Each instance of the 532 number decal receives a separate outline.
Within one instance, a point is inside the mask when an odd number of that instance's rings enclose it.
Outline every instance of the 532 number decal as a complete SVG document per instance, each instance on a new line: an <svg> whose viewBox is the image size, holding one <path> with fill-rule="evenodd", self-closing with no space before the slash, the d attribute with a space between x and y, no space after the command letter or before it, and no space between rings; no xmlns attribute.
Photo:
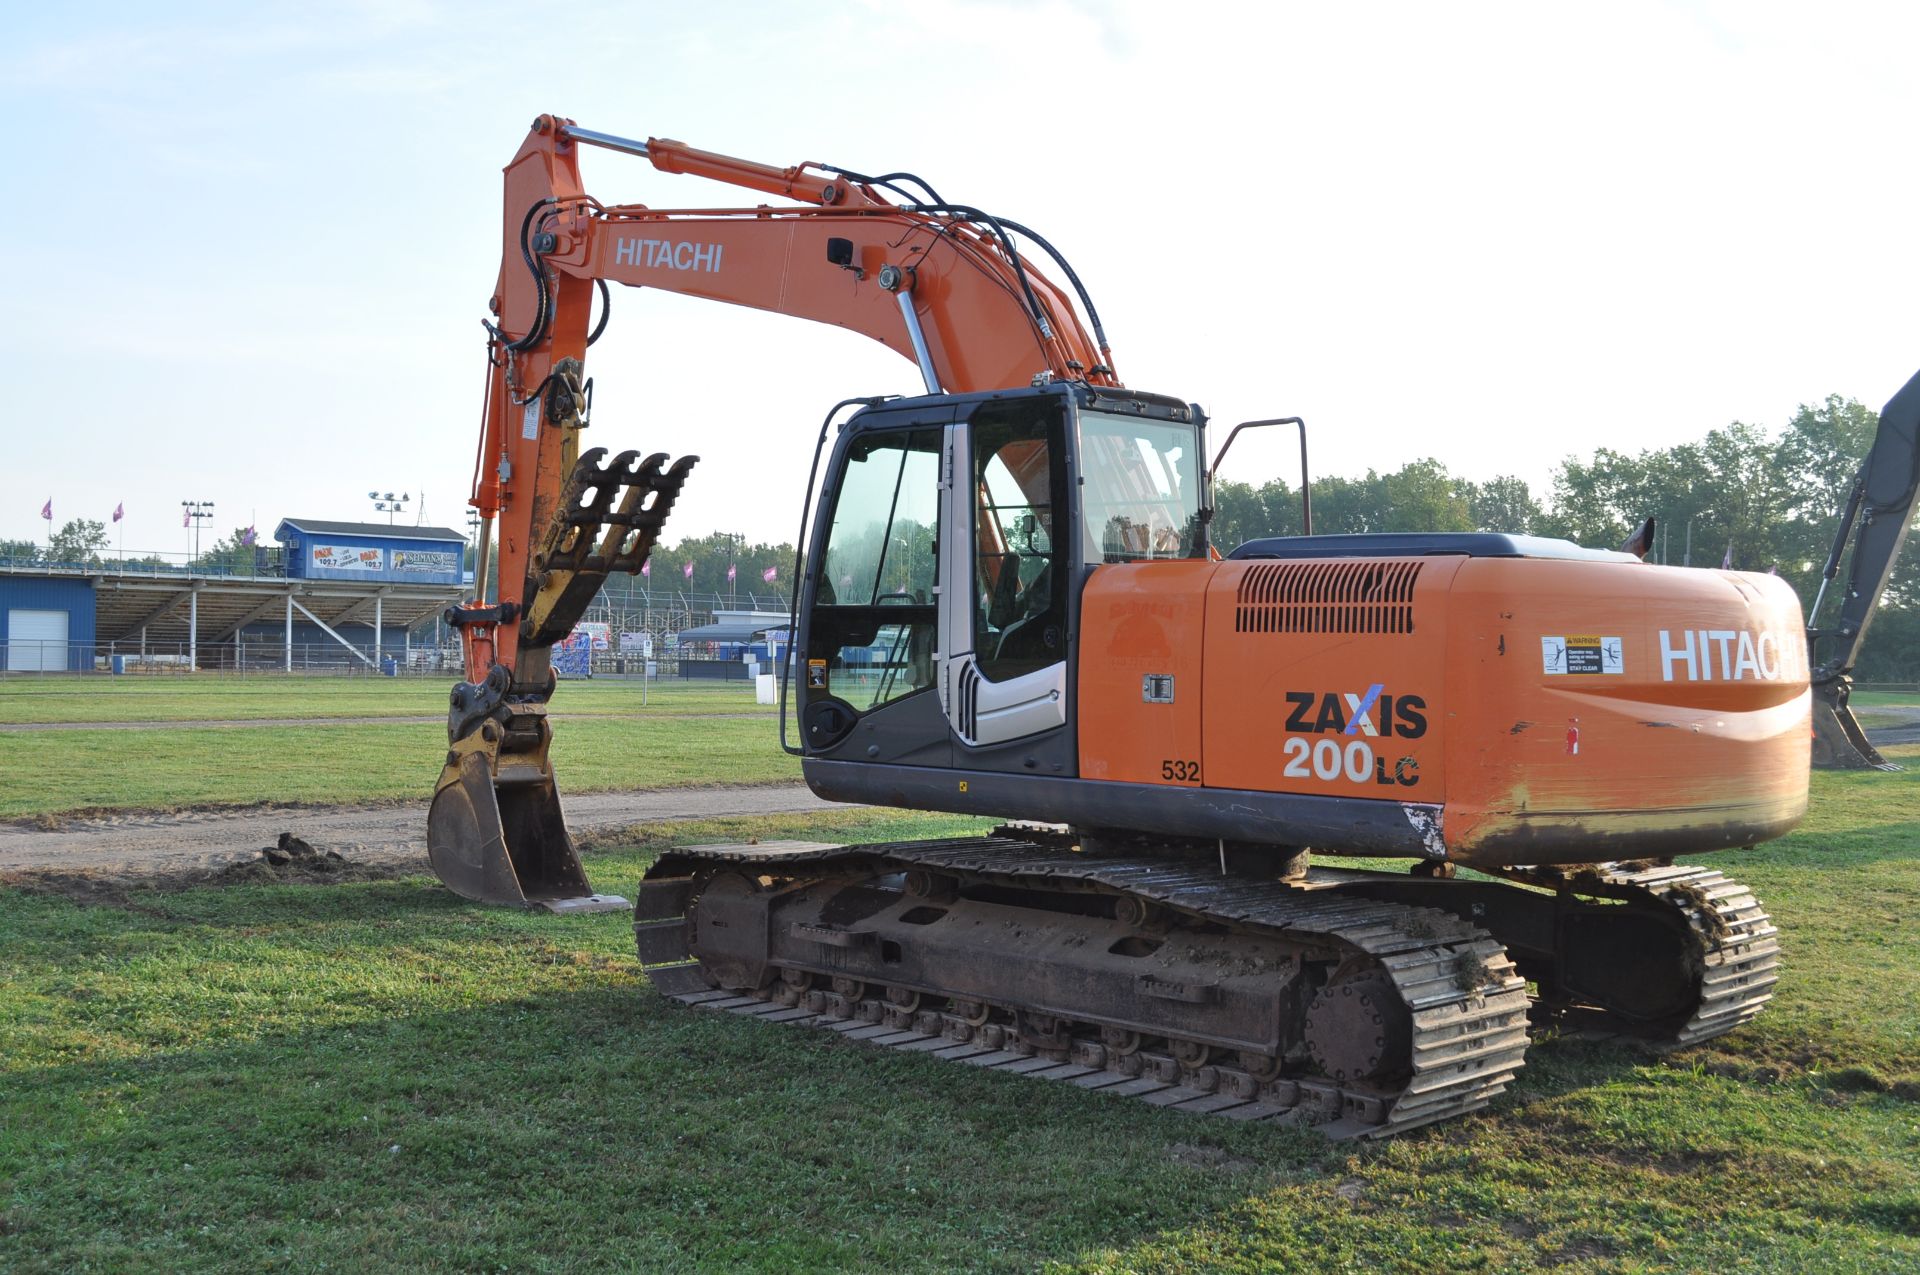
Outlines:
<svg viewBox="0 0 1920 1275"><path fill-rule="evenodd" d="M1200 783L1201 771L1199 762L1186 760L1162 760L1162 780L1184 783Z"/></svg>

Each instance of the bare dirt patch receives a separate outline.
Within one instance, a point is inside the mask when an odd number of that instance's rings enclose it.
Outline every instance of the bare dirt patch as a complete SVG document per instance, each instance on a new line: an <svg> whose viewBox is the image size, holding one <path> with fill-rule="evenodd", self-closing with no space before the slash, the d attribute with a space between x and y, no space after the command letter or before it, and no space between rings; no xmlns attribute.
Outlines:
<svg viewBox="0 0 1920 1275"><path fill-rule="evenodd" d="M428 872L425 844L426 802L410 802L334 807L266 806L162 813L123 811L62 818L50 826L35 819L0 825L0 884L29 888L49 877L75 878L75 884L60 891L117 890L169 881L215 885L228 870L273 870L273 880L288 880L288 870L325 875L335 871L325 857L275 864L262 859L262 847L278 847L284 834L320 852L339 856L341 870L387 877ZM563 795L563 809L576 840L614 834L637 824L734 816L814 812L836 808L797 784ZM328 874L329 880L356 879Z"/></svg>

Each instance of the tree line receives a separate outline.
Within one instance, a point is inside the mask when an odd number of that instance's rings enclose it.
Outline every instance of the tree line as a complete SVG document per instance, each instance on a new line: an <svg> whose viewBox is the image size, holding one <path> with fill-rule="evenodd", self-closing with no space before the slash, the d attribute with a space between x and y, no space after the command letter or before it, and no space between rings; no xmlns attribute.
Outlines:
<svg viewBox="0 0 1920 1275"><path fill-rule="evenodd" d="M1556 468L1544 503L1518 477L1502 476L1481 482L1453 475L1434 458L1413 461L1392 472L1314 479L1311 490L1315 533L1492 531L1562 537L1591 547L1618 548L1650 516L1659 526L1649 561L1778 573L1810 608L1835 534L1840 507L1878 428L1878 414L1854 400L1832 395L1819 405L1803 406L1778 434L1740 421L1709 432L1704 438L1631 454L1603 448L1589 459L1569 458ZM1910 548L1897 565L1872 624L1856 672L1861 681L1920 681L1920 553ZM1298 489L1276 481L1257 486L1223 481L1216 488L1215 542L1227 547L1264 535L1299 534L1303 527ZM1831 623L1837 599L1830 590L1820 618Z"/></svg>

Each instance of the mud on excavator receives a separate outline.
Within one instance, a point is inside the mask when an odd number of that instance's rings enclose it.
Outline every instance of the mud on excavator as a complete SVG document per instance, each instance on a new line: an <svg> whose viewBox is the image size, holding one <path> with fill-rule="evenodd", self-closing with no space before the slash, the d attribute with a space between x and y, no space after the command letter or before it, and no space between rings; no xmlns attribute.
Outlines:
<svg viewBox="0 0 1920 1275"><path fill-rule="evenodd" d="M1792 829L1806 809L1812 693L1801 607L1786 583L1763 574L1656 567L1635 554L1499 533L1272 537L1221 550L1211 544L1207 418L1196 404L1123 386L1090 295L1053 245L1021 224L942 199L922 178L804 164L781 170L656 139L631 141L543 115L507 169L502 267L488 322L490 379L473 502L500 540L498 595L451 611L468 651L428 830L434 869L459 894L489 902L569 908L625 905L592 895L567 836L548 750L549 657L610 571L639 571L694 461L578 450L591 400L584 353L606 321L607 283L660 288L838 325L875 338L919 365L925 395L843 401L823 421L803 507L788 747L823 798L1008 819L989 836L850 846L798 843L682 847L653 865L634 905L637 951L657 989L677 1000L1235 1119L1309 1121L1336 1135L1383 1135L1483 1107L1522 1066L1530 1021L1550 1016L1679 1046L1728 1032L1760 1011L1778 975L1776 928L1745 886L1676 857L1754 845ZM597 202L580 185L580 147L604 148L792 202L676 211ZM1882 582L1910 514L1919 377L1887 409L1876 473L1907 457L1905 494L1865 482L1871 544L1854 552L1843 627L1865 628L1855 600ZM1843 689L1850 648L1818 670ZM1050 258L1063 289L1021 248Z"/></svg>

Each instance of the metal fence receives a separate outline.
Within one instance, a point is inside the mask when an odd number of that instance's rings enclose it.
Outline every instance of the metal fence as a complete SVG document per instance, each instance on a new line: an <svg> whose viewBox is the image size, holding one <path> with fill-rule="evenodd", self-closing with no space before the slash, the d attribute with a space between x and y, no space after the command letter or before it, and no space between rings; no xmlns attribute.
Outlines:
<svg viewBox="0 0 1920 1275"><path fill-rule="evenodd" d="M461 648L456 645L419 645L382 648L377 658L370 645L351 649L334 642L287 645L280 641L199 643L196 653L187 643L85 643L20 640L0 643L0 678L84 675L119 676L183 676L189 673L262 676L275 674L458 678L464 669ZM636 654L602 650L593 652L589 660L555 658L559 677L640 678L650 673L655 680L748 682L758 673L775 671L768 666L666 654L649 661Z"/></svg>
<svg viewBox="0 0 1920 1275"><path fill-rule="evenodd" d="M278 547L260 546L241 553L221 554L211 551L199 555L167 552L115 552L107 554L89 554L82 558L61 557L42 550L26 553L0 553L0 571L63 575L79 574L142 577L252 577L285 578L284 551Z"/></svg>

